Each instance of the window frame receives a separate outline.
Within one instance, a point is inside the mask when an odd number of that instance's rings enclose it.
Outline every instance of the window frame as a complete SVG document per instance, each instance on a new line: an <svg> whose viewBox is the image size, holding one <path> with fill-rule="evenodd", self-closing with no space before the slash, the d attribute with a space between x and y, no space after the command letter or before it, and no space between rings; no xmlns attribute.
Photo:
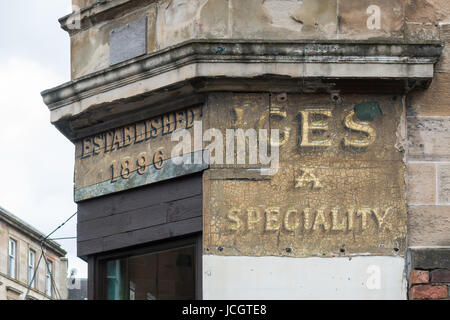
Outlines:
<svg viewBox="0 0 450 320"><path fill-rule="evenodd" d="M27 284L30 288L37 289L37 283L36 279L38 274L36 270L35 272L36 266L36 250L30 247L28 251L28 256L27 275ZM33 255L33 261L31 258L31 252ZM31 267L31 262L33 262L32 266ZM32 269L30 274L30 268ZM33 277L34 274L34 279Z"/></svg>
<svg viewBox="0 0 450 320"><path fill-rule="evenodd" d="M195 280L195 300L202 300L202 258L203 254L202 233L197 233L188 237L170 238L145 245L126 249L99 255L95 257L90 257L88 267L90 282L88 289L89 300L99 299L101 300L105 300L107 296L106 287L106 262L110 260L130 258L131 257L155 253L163 251L171 250L188 246L194 246Z"/></svg>
<svg viewBox="0 0 450 320"><path fill-rule="evenodd" d="M54 271L54 264L52 260L47 257L46 258L46 266L45 270L46 274L45 281L45 294L49 297L53 297L53 289L52 278L52 274ZM48 283L51 286L49 287L48 288ZM50 268L48 267L50 264Z"/></svg>
<svg viewBox="0 0 450 320"><path fill-rule="evenodd" d="M7 273L8 277L9 277L13 279L17 279L18 256L17 254L18 246L18 242L15 238L9 237L8 242L8 246ZM11 243L14 243L14 256L11 256ZM13 267L11 267L11 261L13 261Z"/></svg>

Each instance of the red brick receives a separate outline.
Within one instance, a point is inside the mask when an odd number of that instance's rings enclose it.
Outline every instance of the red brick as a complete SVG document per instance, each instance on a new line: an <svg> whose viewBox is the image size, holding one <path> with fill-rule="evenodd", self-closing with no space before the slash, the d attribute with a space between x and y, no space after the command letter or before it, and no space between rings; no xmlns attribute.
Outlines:
<svg viewBox="0 0 450 320"><path fill-rule="evenodd" d="M450 283L450 270L435 270L431 272L431 276L432 282L441 283Z"/></svg>
<svg viewBox="0 0 450 320"><path fill-rule="evenodd" d="M411 298L414 299L443 299L448 298L448 290L447 286L443 285L435 285L437 286L429 285L416 285L411 288Z"/></svg>
<svg viewBox="0 0 450 320"><path fill-rule="evenodd" d="M428 271L420 270L412 270L410 277L410 283L413 284L424 284L429 283L429 273Z"/></svg>

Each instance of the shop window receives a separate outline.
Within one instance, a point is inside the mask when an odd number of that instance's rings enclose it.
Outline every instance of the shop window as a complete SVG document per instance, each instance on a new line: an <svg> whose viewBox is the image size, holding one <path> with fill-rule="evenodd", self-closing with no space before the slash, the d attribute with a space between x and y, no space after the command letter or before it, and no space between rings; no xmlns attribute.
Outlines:
<svg viewBox="0 0 450 320"><path fill-rule="evenodd" d="M104 263L104 295L107 300L170 300L174 299L179 300L189 299L191 300L196 298L196 267L195 263L196 251L195 245L127 257L126 258L106 260Z"/></svg>

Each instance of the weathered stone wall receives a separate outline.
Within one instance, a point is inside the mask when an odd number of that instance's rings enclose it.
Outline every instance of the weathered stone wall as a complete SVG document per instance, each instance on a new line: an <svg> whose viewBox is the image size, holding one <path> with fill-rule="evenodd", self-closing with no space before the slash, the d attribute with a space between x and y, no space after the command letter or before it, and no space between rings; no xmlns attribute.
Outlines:
<svg viewBox="0 0 450 320"><path fill-rule="evenodd" d="M92 5L97 2L99 1L97 0L72 0L72 5L76 8L78 8L82 9Z"/></svg>
<svg viewBox="0 0 450 320"><path fill-rule="evenodd" d="M450 2L445 0L408 1L406 13L406 23L407 29L412 39L438 39L445 42L445 48L441 60L436 66L433 82L427 90L421 90L410 93L406 97L407 141L407 190L408 212L408 243L410 247L450 246L450 86L450 63L449 59L450 47ZM445 283L449 281L448 276L448 264L445 257L449 255L445 251L433 249L424 249L415 255L421 256L421 262L412 261L409 283L409 299L443 299L448 298L448 289Z"/></svg>
<svg viewBox="0 0 450 320"><path fill-rule="evenodd" d="M205 175L204 189L208 190L209 198L204 201L204 228L205 254L224 255L305 257L312 256L331 257L367 253L392 256L405 254L406 214L403 177L404 173L403 154L395 148L397 132L402 112L402 105L399 97L390 95L341 95L343 102L333 103L330 95L307 94L300 95L290 94L284 95L227 93L210 95L205 112L209 116L206 128L215 128L223 132L224 142L226 129L280 129L279 170L272 175L263 175L254 168L261 168L261 163L250 165L250 147L247 151L245 165L238 165L236 157L231 164L218 157L223 165L213 165ZM355 105L374 100L380 105L382 115L369 122L359 120L354 114ZM318 123L323 126L318 134L312 127ZM348 120L354 122L353 130ZM352 147L350 141L356 142Z"/></svg>
<svg viewBox="0 0 450 320"><path fill-rule="evenodd" d="M410 41L440 39L443 27L434 24L446 19L446 12L449 3L436 1L370 0L248 0L244 1L236 0L152 0L133 2L126 0L112 0L99 3L92 9L74 15L74 19L81 19L80 27L71 30L72 79L110 67L110 34L115 29L142 18L147 18L146 53L151 53L191 39L219 39L312 40L342 39ZM83 8L94 1L73 1ZM63 27L68 20L62 19Z"/></svg>
<svg viewBox="0 0 450 320"><path fill-rule="evenodd" d="M410 1L407 12L407 25L415 29L414 35L427 38L435 37L445 41L446 46L440 63L436 66L434 78L430 88L408 94L406 101L408 142L407 143L407 160L408 168L407 172L408 225L409 229L408 234L409 246L450 246L450 240L450 78L450 62L449 58L450 50L450 2L443 0L424 0L422 1Z"/></svg>
<svg viewBox="0 0 450 320"><path fill-rule="evenodd" d="M156 52L176 53L172 46L191 40L268 40L367 41L371 43L444 41L446 45L441 61L436 65L433 81L428 89L419 88L414 76L408 77L404 95L375 94L344 95L343 100L331 101L330 96L298 94L272 95L260 89L258 94L240 89L241 93L211 93L203 107L203 124L210 128L229 129L234 128L255 129L276 127L282 130L281 167L278 174L269 178L256 174L253 166L213 165L204 175L204 213L205 297L218 298L212 293L218 285L231 291L238 282L231 281L224 284L219 278L229 276L223 266L222 258L231 264L237 256L242 265L250 255L256 268L249 270L248 292L265 292L257 280L265 277L267 262L280 271L286 266L297 267L301 264L297 258L323 257L320 263L312 260L308 270L313 272L316 267L333 268L338 258L351 259L352 255L382 255L377 263L382 280L393 279L396 288L382 286L381 294L395 291L393 298L406 298L406 268L397 267L405 264L406 247L450 246L450 57L450 2L446 0L153 0L142 1L112 0L99 2L88 9L78 12L79 28L67 28L68 18L62 19L62 25L70 31L72 80L97 72L100 78L118 74L100 72L118 63ZM307 124L301 118L309 115L308 108L320 110L318 122L327 123L326 140L332 141L325 148L301 146ZM383 115L369 124L360 123L349 114L358 103L379 102ZM84 188L93 185L95 179L107 181L106 176L89 163L93 159L84 161L87 167L78 165L76 183ZM358 271L349 279L354 296L358 296L361 273L374 271L370 257L358 257L352 263ZM417 265L410 281L411 288L410 297L426 297L416 275L431 273L431 282L438 266L427 268ZM368 65L367 73L384 80L395 64L391 57L382 56L377 65ZM91 104L106 104L137 93L119 91L109 100L101 100L102 90L90 88ZM376 136L369 146L351 151L345 149L345 141L365 126L358 137L362 140ZM175 71L164 79L164 86L182 80L183 54L179 54ZM126 34L137 43L146 43L143 47L135 48L122 40L121 35ZM235 71L234 77L255 66L247 61ZM215 45L210 49L216 56L226 50L225 46ZM125 48L119 57L111 57L112 48ZM80 8L92 5L93 1L74 1ZM208 69L216 77L220 69L217 63ZM77 160L84 146L82 141L77 141ZM108 157L101 170L106 170L114 159ZM265 73L281 75L281 69L269 69ZM433 288L442 299L444 287ZM279 284L284 278L281 274L272 281ZM342 286L336 282L328 287L333 290ZM55 107L53 118L63 117ZM271 290L286 290L287 286L282 285ZM354 123L354 128L345 127L346 121ZM147 94L141 84L139 94ZM294 286L302 298L300 285ZM129 68L142 68L137 62ZM340 66L340 62L334 60L333 67ZM229 268L237 271L239 263ZM230 64L221 64L221 68L229 68ZM94 134L89 143L96 144ZM139 181L125 187L141 185ZM373 298L378 296L371 293L366 297ZM127 83L139 82L130 78ZM78 123L89 120L79 118ZM306 279L295 278L301 283Z"/></svg>
<svg viewBox="0 0 450 320"><path fill-rule="evenodd" d="M406 289L404 273L406 246L406 201L405 197L403 152L396 148L397 140L396 133L401 126L403 107L401 96L381 94L343 94L335 102L329 94L214 93L209 96L205 108L205 126L224 132L228 129L280 129L280 165L275 175L263 176L258 169L262 165L249 165L250 147L245 152L245 164L213 164L204 175L204 296L208 299L248 298L252 297L282 299L406 299ZM355 106L368 102L376 102L381 108L381 114L370 121L361 121L354 114ZM320 273L323 284L317 290L308 279L315 272ZM349 128L349 120L363 126ZM349 140L361 145L349 147ZM296 274L295 269L301 269L306 273ZM372 276L377 280L372 284Z"/></svg>

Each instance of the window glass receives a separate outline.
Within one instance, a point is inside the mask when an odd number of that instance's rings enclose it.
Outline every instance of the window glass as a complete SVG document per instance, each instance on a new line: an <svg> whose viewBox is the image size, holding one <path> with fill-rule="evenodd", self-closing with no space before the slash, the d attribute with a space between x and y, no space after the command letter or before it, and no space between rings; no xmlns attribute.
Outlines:
<svg viewBox="0 0 450 320"><path fill-rule="evenodd" d="M17 248L16 241L11 239L9 241L9 245L8 264L8 276L12 278L15 278L16 276L16 246Z"/></svg>
<svg viewBox="0 0 450 320"><path fill-rule="evenodd" d="M126 275L125 272L126 260L113 260L106 263L106 276L107 298L109 300L122 300L126 299L125 292L125 279Z"/></svg>
<svg viewBox="0 0 450 320"><path fill-rule="evenodd" d="M51 274L53 271L52 262L47 260L46 277L46 295L50 297L52 296L51 276Z"/></svg>
<svg viewBox="0 0 450 320"><path fill-rule="evenodd" d="M107 300L154 300L158 299L171 300L195 299L195 276L194 253L194 246L137 256L116 260L111 260L106 262L105 274L106 296Z"/></svg>
<svg viewBox="0 0 450 320"><path fill-rule="evenodd" d="M28 282L30 286L34 288L36 283L34 278L35 260L35 253L33 250L29 250L28 267Z"/></svg>

